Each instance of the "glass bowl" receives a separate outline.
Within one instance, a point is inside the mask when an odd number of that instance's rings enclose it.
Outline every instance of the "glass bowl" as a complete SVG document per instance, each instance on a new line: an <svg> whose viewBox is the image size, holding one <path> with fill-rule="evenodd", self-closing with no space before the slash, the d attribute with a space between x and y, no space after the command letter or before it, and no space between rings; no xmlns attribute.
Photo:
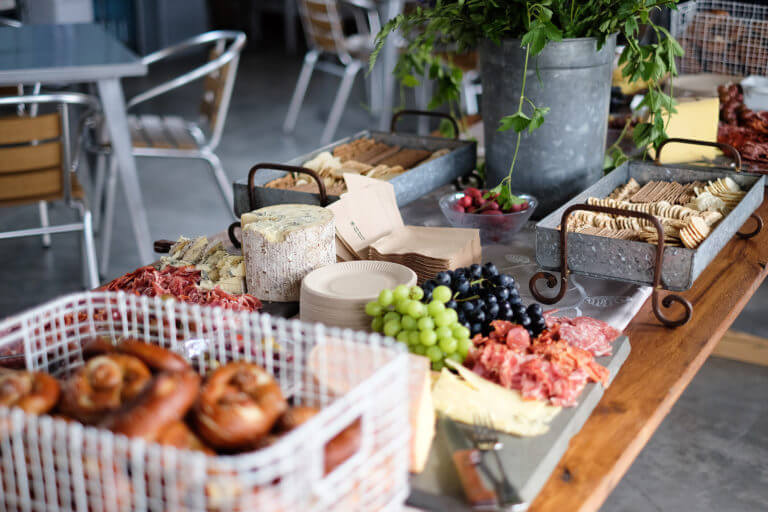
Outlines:
<svg viewBox="0 0 768 512"><path fill-rule="evenodd" d="M537 199L529 194L515 193L518 197L528 200L529 206L526 210L498 215L489 215L473 213L465 213L452 210L455 203L464 196L464 192L454 192L440 198L439 203L442 212L453 227L470 228L476 228L480 230L482 244L502 244L508 242L514 234L521 230L533 213L538 204Z"/></svg>

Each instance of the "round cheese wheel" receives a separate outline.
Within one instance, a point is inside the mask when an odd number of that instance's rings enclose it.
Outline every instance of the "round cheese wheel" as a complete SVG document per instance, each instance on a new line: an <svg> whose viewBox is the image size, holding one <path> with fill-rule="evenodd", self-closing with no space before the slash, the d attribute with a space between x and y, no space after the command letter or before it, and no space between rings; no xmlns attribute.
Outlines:
<svg viewBox="0 0 768 512"><path fill-rule="evenodd" d="M242 215L242 248L245 261L246 280L248 293L266 301L288 302L299 300L300 285L303 277L313 270L336 261L334 216L330 211L318 206L295 204L283 204L263 208Z"/></svg>

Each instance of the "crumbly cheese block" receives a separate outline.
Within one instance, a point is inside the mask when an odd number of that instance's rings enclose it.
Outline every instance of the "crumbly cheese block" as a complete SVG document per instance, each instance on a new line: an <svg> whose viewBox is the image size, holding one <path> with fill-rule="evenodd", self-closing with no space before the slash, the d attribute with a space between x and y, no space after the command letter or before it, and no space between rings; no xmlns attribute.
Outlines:
<svg viewBox="0 0 768 512"><path fill-rule="evenodd" d="M335 262L335 226L332 212L319 206L296 204L285 204L266 207L241 216L243 254L245 259L245 271L248 292L262 300L284 302L298 300L301 280L312 270Z"/></svg>
<svg viewBox="0 0 768 512"><path fill-rule="evenodd" d="M161 268L168 266L192 266L201 271L201 281L198 286L203 289L212 289L219 287L228 293L237 294L245 293L245 270L242 256L229 254L222 243L217 241L209 242L206 237L201 237L191 240L182 236L171 248L169 255L161 258Z"/></svg>
<svg viewBox="0 0 768 512"><path fill-rule="evenodd" d="M184 252L180 259L191 264L196 264L200 262L209 243L207 237L201 236L193 241Z"/></svg>
<svg viewBox="0 0 768 512"><path fill-rule="evenodd" d="M432 399L430 361L426 357L409 354L409 389L411 438L410 445L411 449L409 470L413 473L420 473L425 467L435 434L436 415Z"/></svg>
<svg viewBox="0 0 768 512"><path fill-rule="evenodd" d="M459 372L459 377L444 368L432 389L432 393L435 409L457 421L473 425L476 416L489 418L494 429L514 435L523 436L537 436L547 432L551 421L562 408L536 400L524 400L519 392L507 389L483 378L462 366L457 364L451 366Z"/></svg>

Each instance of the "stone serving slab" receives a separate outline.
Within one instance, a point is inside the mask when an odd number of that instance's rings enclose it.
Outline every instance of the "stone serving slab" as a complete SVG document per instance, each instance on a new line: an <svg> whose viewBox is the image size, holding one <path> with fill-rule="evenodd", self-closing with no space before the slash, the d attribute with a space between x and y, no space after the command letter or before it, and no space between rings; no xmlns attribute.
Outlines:
<svg viewBox="0 0 768 512"><path fill-rule="evenodd" d="M504 445L500 452L508 477L523 499L531 503L548 479L568 447L570 440L582 427L602 397L604 390L601 384L589 383L580 395L578 406L563 409L553 420L547 433L540 436L523 438L500 433L499 439ZM428 510L451 511L472 510L465 502L463 492L447 444L439 430L432 446L425 469L421 474L410 476L411 494L407 502L410 506ZM621 335L613 344L613 354L595 359L610 370L610 381L615 377L631 350L629 338ZM495 470L495 464L488 459L488 467ZM466 432L468 436L472 427L467 427ZM487 487L492 488L487 481Z"/></svg>

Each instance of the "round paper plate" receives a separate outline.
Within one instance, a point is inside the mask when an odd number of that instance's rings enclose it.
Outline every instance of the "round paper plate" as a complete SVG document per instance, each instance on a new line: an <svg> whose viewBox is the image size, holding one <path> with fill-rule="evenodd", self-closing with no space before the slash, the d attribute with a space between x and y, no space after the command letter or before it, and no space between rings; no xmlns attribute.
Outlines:
<svg viewBox="0 0 768 512"><path fill-rule="evenodd" d="M325 298L355 301L364 300L371 300L376 297L383 288L391 289L400 284L411 286L416 285L417 279L415 272L403 265L382 261L367 261L339 262L338 263L319 268L308 274L302 281L302 288L311 295Z"/></svg>

